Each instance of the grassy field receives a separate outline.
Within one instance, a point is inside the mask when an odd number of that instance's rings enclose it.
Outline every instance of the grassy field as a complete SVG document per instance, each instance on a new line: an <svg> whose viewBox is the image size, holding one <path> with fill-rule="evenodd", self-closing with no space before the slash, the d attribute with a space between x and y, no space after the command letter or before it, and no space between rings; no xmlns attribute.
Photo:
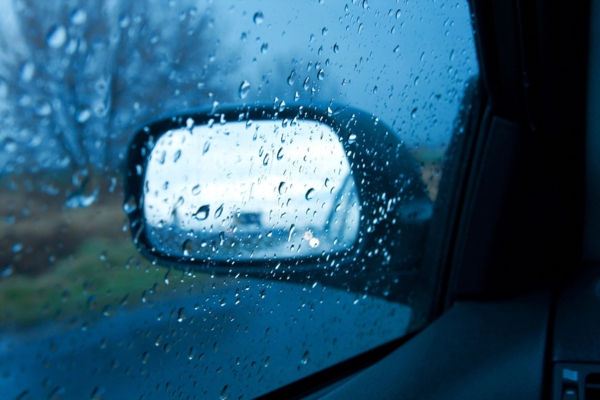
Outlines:
<svg viewBox="0 0 600 400"><path fill-rule="evenodd" d="M121 206L123 195L116 189L112 194L107 190L101 191L97 202L86 208L68 209L64 207L65 194L50 196L27 187L24 179L19 182L0 182L0 190L3 200L0 236L0 327L20 327L51 320L63 320L78 323L101 317L109 317L120 307L135 307L143 304L143 298L149 301L156 292L169 291L177 295L193 283L206 279L205 275L188 276L182 281L183 274L179 271L172 271L168 287L165 282L166 268L152 265L139 254L133 244ZM35 177L28 177L32 181L42 179Z"/></svg>
<svg viewBox="0 0 600 400"><path fill-rule="evenodd" d="M13 325L25 325L50 320L64 320L82 323L98 317L111 317L119 307L135 307L151 300L153 295L163 291L177 291L178 287L188 288L191 283L205 280L205 276L201 274L194 277L185 276L179 271L171 271L168 287L165 283L166 269L153 265L135 256L136 250L128 241L111 241L104 238L94 238L84 242L72 256L60 259L44 273L33 275L17 274L0 282L0 326ZM85 321L79 321L83 316Z"/></svg>

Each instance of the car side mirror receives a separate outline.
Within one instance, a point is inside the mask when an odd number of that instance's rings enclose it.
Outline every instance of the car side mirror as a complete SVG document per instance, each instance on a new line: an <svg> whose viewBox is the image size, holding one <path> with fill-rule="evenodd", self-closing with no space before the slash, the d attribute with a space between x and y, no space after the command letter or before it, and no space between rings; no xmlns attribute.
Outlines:
<svg viewBox="0 0 600 400"><path fill-rule="evenodd" d="M402 226L408 223L416 224L431 215L431 206L415 160L391 129L372 115L353 108L312 105L289 107L271 106L234 107L178 114L150 122L136 132L129 147L124 211L128 214L134 241L145 256L160 264L221 274L281 274L317 269L333 275L339 271L364 270L369 264L381 266L409 264L411 249L401 245Z"/></svg>

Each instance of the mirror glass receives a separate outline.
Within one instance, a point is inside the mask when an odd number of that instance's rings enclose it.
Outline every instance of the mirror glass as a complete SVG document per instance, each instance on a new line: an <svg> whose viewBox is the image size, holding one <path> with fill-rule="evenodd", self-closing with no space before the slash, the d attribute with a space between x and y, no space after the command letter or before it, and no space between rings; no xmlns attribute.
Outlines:
<svg viewBox="0 0 600 400"><path fill-rule="evenodd" d="M276 121L233 122L193 126L190 119L189 127L171 130L160 136L150 155L145 176L143 206L148 237L153 247L172 256L194 260L237 261L289 259L332 254L352 248L358 236L360 212L357 190L344 149L337 136L328 125L313 121Z"/></svg>

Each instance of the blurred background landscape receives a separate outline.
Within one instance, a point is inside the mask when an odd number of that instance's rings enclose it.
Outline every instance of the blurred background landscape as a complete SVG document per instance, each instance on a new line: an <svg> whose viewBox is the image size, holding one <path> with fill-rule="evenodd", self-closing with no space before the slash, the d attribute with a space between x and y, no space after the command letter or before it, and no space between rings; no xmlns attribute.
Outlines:
<svg viewBox="0 0 600 400"><path fill-rule="evenodd" d="M120 307L139 307L159 292L176 296L211 279L203 274L188 275L151 264L136 251L122 206L125 150L133 130L152 117L199 107L217 108L222 104L267 102L274 104L317 101L349 104L368 109L395 129L420 163L422 177L432 200L436 199L444 154L456 125L462 123L457 116L463 92L436 93L433 88L452 86L437 82L442 78L464 87L476 68L475 60L456 61L464 55L452 53L447 62L463 67L450 69L443 62L415 47L414 43L395 39L404 31L422 29L406 9L375 12L357 3L346 9L344 18L331 22L326 11L294 26L279 26L277 13L293 13L296 6L275 8L275 2L265 2L263 9L245 9L243 3L230 1L217 4L188 0L143 3L89 0L61 4L32 0L0 0L3 12L0 18L0 225L0 329L17 329L52 320L83 327L95 318L108 318ZM367 34L362 42L344 40L348 28L362 33L363 26L381 26L391 40ZM327 6L342 8L344 3Z"/></svg>

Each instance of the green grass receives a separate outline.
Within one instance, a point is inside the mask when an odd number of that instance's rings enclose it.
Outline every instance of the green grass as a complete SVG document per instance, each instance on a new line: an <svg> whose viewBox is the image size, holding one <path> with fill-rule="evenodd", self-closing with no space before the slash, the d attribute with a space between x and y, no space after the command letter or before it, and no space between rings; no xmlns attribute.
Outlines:
<svg viewBox="0 0 600 400"><path fill-rule="evenodd" d="M427 164L430 163L439 163L443 162L446 149L445 147L432 147L422 146L411 150L414 156L418 162Z"/></svg>
<svg viewBox="0 0 600 400"><path fill-rule="evenodd" d="M190 284L200 282L206 279L207 275L184 276L180 270L171 272L168 287L165 283L166 268L152 265L139 255L130 240L109 240L105 238L94 238L84 242L72 256L57 261L54 266L44 273L36 276L16 275L0 281L0 327L8 324L20 326L52 320L79 321L80 317L85 317L86 322L96 318L109 316L121 307L134 307L143 305L142 295L145 291L147 300L161 292L184 293L177 288L189 288Z"/></svg>
<svg viewBox="0 0 600 400"><path fill-rule="evenodd" d="M68 209L64 208L65 194L71 190L65 177L16 175L9 178L0 178L0 195L4 199L0 204L0 270L12 269L12 275L0 279L0 328L10 326L18 328L48 321L58 320L83 324L97 318L105 318L121 308L133 308L143 305L142 294L146 291L148 301L162 292L170 297L185 294L190 285L206 279L206 275L186 276L182 283L182 271L172 271L169 286L165 284L166 268L152 265L139 254L133 245L130 232L124 228L126 217L121 207L123 196L122 192L102 190L98 201L86 208ZM27 182L49 182L61 187L61 194L54 196L27 189ZM15 252L12 247L18 243L22 245L22 250ZM13 182L16 189L10 187L9 181ZM15 220L9 223L9 217Z"/></svg>

